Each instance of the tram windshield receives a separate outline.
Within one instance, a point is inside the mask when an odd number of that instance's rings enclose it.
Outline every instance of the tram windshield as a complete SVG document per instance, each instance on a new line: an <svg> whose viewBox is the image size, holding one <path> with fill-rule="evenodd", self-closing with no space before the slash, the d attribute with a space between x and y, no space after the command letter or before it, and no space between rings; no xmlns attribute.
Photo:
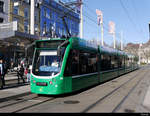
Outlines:
<svg viewBox="0 0 150 116"><path fill-rule="evenodd" d="M33 74L37 75L38 76L53 76L59 73L61 68L61 59L58 55L57 57L57 50L36 50L34 59L33 64L33 71L32 69Z"/></svg>

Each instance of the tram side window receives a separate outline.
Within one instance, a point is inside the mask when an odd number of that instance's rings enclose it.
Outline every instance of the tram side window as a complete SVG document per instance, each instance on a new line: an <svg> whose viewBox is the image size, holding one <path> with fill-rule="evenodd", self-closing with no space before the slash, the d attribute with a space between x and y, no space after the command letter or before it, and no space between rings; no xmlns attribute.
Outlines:
<svg viewBox="0 0 150 116"><path fill-rule="evenodd" d="M79 75L79 51L77 50L71 50L68 57L67 62L65 69L64 76L72 76Z"/></svg>
<svg viewBox="0 0 150 116"><path fill-rule="evenodd" d="M114 55L115 56L111 56L111 69L117 69L118 67L118 57Z"/></svg>
<svg viewBox="0 0 150 116"><path fill-rule="evenodd" d="M72 58L71 56L72 62L71 69L72 73L72 77L74 75L79 75L79 51L77 50L73 50L72 53Z"/></svg>
<svg viewBox="0 0 150 116"><path fill-rule="evenodd" d="M96 55L95 53L89 53L81 51L79 56L80 68L80 74L86 74L91 73L98 72L97 64Z"/></svg>
<svg viewBox="0 0 150 116"><path fill-rule="evenodd" d="M80 52L77 50L71 50L69 55L68 58L65 70L64 76L72 76L85 74L97 72L98 70L97 65L96 54L92 53L89 53L81 51Z"/></svg>
<svg viewBox="0 0 150 116"><path fill-rule="evenodd" d="M119 68L123 68L124 66L124 58L125 57L121 56L119 58Z"/></svg>
<svg viewBox="0 0 150 116"><path fill-rule="evenodd" d="M80 53L79 57L80 65L80 74L86 74L87 71L88 73L88 67L87 63L88 65L88 60L89 54L87 53Z"/></svg>
<svg viewBox="0 0 150 116"><path fill-rule="evenodd" d="M127 67L130 67L130 60L131 59L127 58Z"/></svg>
<svg viewBox="0 0 150 116"><path fill-rule="evenodd" d="M128 58L128 67L131 67L131 58Z"/></svg>
<svg viewBox="0 0 150 116"><path fill-rule="evenodd" d="M128 57L125 57L125 66L128 67L129 67L129 61Z"/></svg>
<svg viewBox="0 0 150 116"><path fill-rule="evenodd" d="M125 66L125 56L123 56L122 63L123 61L122 65L123 63L123 69Z"/></svg>
<svg viewBox="0 0 150 116"><path fill-rule="evenodd" d="M101 69L102 71L106 71L111 69L111 56L110 56L106 54L102 54L101 57Z"/></svg>

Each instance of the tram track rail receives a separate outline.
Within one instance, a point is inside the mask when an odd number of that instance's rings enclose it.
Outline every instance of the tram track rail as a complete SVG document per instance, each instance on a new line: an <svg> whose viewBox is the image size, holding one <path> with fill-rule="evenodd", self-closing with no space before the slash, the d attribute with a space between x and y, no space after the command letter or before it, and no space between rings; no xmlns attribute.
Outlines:
<svg viewBox="0 0 150 116"><path fill-rule="evenodd" d="M8 112L15 113L31 108L35 106L37 106L46 102L51 101L57 98L53 97L47 96L39 96L35 94L29 93L31 94L25 95L27 96L22 96L16 97L12 96L15 98L12 98L12 97L7 100L3 101L3 105L1 102L0 107L0 112Z"/></svg>
<svg viewBox="0 0 150 116"><path fill-rule="evenodd" d="M56 98L48 96L43 96L45 95L40 96L36 94L34 94L29 91L26 92L14 95L8 96L9 97L0 98L0 112L7 112L16 113L23 110L39 105L48 101L52 101L53 99L57 99ZM9 85L8 84L5 86L3 90L5 91L5 89L13 88L21 86L28 85L27 83L23 84L25 83L16 84L18 83L14 83ZM6 82L14 82L15 80L15 79L13 80L9 80Z"/></svg>
<svg viewBox="0 0 150 116"><path fill-rule="evenodd" d="M24 96L30 95L32 93L30 92L26 92L19 94L7 97L3 98L0 98L0 103L1 103L14 99Z"/></svg>
<svg viewBox="0 0 150 116"><path fill-rule="evenodd" d="M20 96L15 98L14 96L10 96L12 97L10 98L14 97L12 98L14 99L7 99L10 101L7 101L7 103L2 105L0 105L0 109L3 108L14 105L20 103L30 100L32 98L26 99L25 99ZM23 97L29 96L34 94L29 93L31 94L25 94L27 95ZM37 96L33 97L35 98L39 97ZM7 100L3 101L4 102L6 102L6 101ZM11 103L8 102L11 101ZM23 95L23 94L22 93L22 95ZM13 102L12 103L12 101L13 101Z"/></svg>
<svg viewBox="0 0 150 116"><path fill-rule="evenodd" d="M38 103L33 104L22 108L20 108L12 112L13 113L17 113L24 110L31 108L35 106L37 106L47 102L55 100L57 98L51 97L53 98L49 98ZM34 99L33 98L33 100L34 100ZM39 100L40 102L40 99ZM28 99L28 101L29 101L29 100Z"/></svg>
<svg viewBox="0 0 150 116"><path fill-rule="evenodd" d="M9 97L4 99L0 99L0 112L4 112L3 111L7 112L16 113L28 111L37 107L40 107L41 104L43 104L47 102L51 103L52 102L59 97L47 96L45 95L39 96L35 94L33 94L29 92L26 96L25 93L24 93L20 95L14 96L9 98ZM129 89L123 97L121 97L121 100L117 102L118 104L114 105L116 106L112 108L111 112L117 112L128 97L134 90L143 78L141 77L144 77L147 73L149 71L141 68L140 71L137 70L131 74L132 73L129 73L120 78L122 79L123 78L129 77L129 78L125 80L114 89L114 87L112 90L108 92L95 102L91 103L91 105L89 105L83 108L84 109L80 112L84 113L91 112L95 107L100 105L109 99L109 98L117 93L119 93L120 90L124 88L131 83L134 82L134 86L133 84ZM86 92L82 94L84 95L89 93L88 91L86 94ZM65 99L61 101L66 101L67 98L63 98ZM112 81L117 82L116 80L110 80ZM109 86L109 88L111 87L113 86ZM116 79L118 79L117 77ZM103 87L105 87L104 85Z"/></svg>
<svg viewBox="0 0 150 116"><path fill-rule="evenodd" d="M143 78L140 78L136 84L132 87L128 93L121 101L112 111L113 113L120 109L121 106L125 101L128 97L133 91L137 86ZM144 75L146 74L145 72Z"/></svg>
<svg viewBox="0 0 150 116"><path fill-rule="evenodd" d="M48 97L42 96L33 96L36 94L29 94L33 97L31 99L30 97L26 99L26 98L19 97L12 100L21 99L17 101L12 103L1 106L0 105L0 109L4 109L2 110L5 111L5 109L9 109L9 112L15 113L22 112L25 110L29 109L42 104L47 102L52 101L58 98L56 97L52 97L46 96ZM134 79L135 78L130 78L130 79L120 86L119 87L115 89L111 92L99 100L98 100L96 104L100 102L109 96L123 86L130 81ZM86 112L92 108L95 103L89 107L82 112ZM134 76L136 77L136 76L140 74L138 73L137 72ZM15 109L11 108L14 106L18 108ZM22 105L20 107L20 104L24 104ZM44 101L43 99L44 97Z"/></svg>
<svg viewBox="0 0 150 116"><path fill-rule="evenodd" d="M133 86L127 94L127 96L126 94L123 98L112 111L113 112L117 112L115 111L119 110L120 107L123 103L128 97L130 94L136 87L142 79L143 76L146 75L146 73L149 71L145 71L141 73L142 70L143 70L145 69L140 69L141 71L137 72L135 75L131 76L131 78L126 81L122 84L120 85L116 88L112 90L104 96L95 102L93 103L89 106L80 112L84 113L89 112L91 111L89 110L91 110L95 107L103 102L105 102L103 101L109 98L109 97L117 92L122 88L135 79L137 79L138 76L139 78L139 79L137 83ZM142 76L140 76L141 74Z"/></svg>

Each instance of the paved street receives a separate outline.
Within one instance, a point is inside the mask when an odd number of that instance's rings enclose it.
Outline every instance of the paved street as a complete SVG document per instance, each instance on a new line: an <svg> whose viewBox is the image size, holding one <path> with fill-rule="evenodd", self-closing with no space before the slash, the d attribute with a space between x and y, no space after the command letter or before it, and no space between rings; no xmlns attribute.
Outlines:
<svg viewBox="0 0 150 116"><path fill-rule="evenodd" d="M109 112L107 113L114 112L133 113L137 113L150 112L150 87L149 89L150 81L150 74L149 69L150 71L150 66L145 66L135 71L119 77L108 82L98 85L95 86L82 91L76 92L77 93L61 96L39 96L35 94L30 93L30 86L26 84L20 85L10 88L6 88L2 90L0 90L0 112L36 112L34 113L41 112L46 112L50 113L55 112L59 113L62 112L72 112L79 113L81 112L85 113L98 112L98 113L103 112ZM8 78L11 78L10 74Z"/></svg>

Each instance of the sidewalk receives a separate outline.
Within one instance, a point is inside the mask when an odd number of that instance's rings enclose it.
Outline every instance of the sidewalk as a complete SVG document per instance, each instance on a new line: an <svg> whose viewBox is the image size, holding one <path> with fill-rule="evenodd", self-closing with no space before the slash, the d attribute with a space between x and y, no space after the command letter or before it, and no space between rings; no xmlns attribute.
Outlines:
<svg viewBox="0 0 150 116"><path fill-rule="evenodd" d="M5 89L0 89L0 94L1 92L0 96L0 100L4 99L5 98L10 98L15 97L19 95L25 95L30 93L30 85L27 83L23 83L17 84L17 83L10 86L9 84L7 87L7 85L3 88ZM18 79L17 74L17 72L7 72L9 73L5 75L5 81L17 80Z"/></svg>
<svg viewBox="0 0 150 116"><path fill-rule="evenodd" d="M149 87L150 83L150 79L148 78L150 77L146 78L144 78L144 81L143 79L140 85L139 83L138 89L133 92L133 94L136 94L137 96L137 90L140 89L142 90L140 94L139 92L139 96L141 96L140 99L141 97L140 101L139 99L140 103L138 102L135 103L137 106L135 111L138 112L150 112L150 85ZM14 96L16 96L22 94L22 95L30 93L30 85L17 85L16 83L16 86L8 88L7 88L0 90L1 94L0 97L0 99L3 98ZM5 76L5 80L10 80L17 79L17 72L10 72ZM133 100L130 105L132 105L132 102L134 102ZM134 98L131 95L132 99ZM147 79L148 79L149 79L148 81ZM144 88L141 88L142 87Z"/></svg>
<svg viewBox="0 0 150 116"><path fill-rule="evenodd" d="M17 80L18 79L17 74L17 72L8 72L5 76L5 81L11 80L15 80L16 79Z"/></svg>
<svg viewBox="0 0 150 116"><path fill-rule="evenodd" d="M24 86L29 85L29 81L28 83L27 80L26 76L24 76L25 83L22 82L22 79L20 79L20 83L18 85L18 81L17 72L8 72L5 76L5 87L4 85L3 89L16 88L22 86ZM0 90L1 90L1 89L0 88Z"/></svg>

